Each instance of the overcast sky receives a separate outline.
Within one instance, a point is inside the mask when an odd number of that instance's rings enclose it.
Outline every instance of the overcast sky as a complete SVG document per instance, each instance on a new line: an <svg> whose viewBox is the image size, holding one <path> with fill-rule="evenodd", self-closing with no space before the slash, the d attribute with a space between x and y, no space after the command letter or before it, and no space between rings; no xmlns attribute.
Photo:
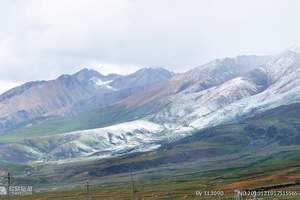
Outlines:
<svg viewBox="0 0 300 200"><path fill-rule="evenodd" d="M164 67L177 72L182 72L216 58L246 54L271 54L280 52L292 45L300 44L300 28L299 24L300 14L300 0L153 0L25 0L0 0L0 93L13 86L30 80L51 79L63 73L73 73L83 67L93 68L103 73L127 73L132 72L142 67Z"/></svg>

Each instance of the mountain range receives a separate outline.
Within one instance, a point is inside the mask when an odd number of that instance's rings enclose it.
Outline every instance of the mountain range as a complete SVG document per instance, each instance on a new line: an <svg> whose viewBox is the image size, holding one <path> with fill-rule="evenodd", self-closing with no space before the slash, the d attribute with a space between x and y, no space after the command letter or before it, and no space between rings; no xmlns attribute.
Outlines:
<svg viewBox="0 0 300 200"><path fill-rule="evenodd" d="M284 105L291 105L300 101L300 52L298 48L293 48L276 55L264 56L241 56L230 58L218 59L183 73L177 74L161 68L145 68L128 75L121 75L113 74L105 76L94 70L84 69L72 75L63 75L54 80L30 82L3 93L0 97L0 129L2 133L0 137L0 159L15 162L50 161L59 161L63 162L114 157L131 153L153 150L204 130L221 125L243 121Z"/></svg>
<svg viewBox="0 0 300 200"><path fill-rule="evenodd" d="M124 76L113 74L105 76L94 70L90 70L86 68L72 75L63 75L54 80L29 82L8 91L0 96L0 128L4 131L16 126L43 118L55 117L68 115L82 111L88 107L102 107L107 106L136 93L141 90L157 82L163 82L173 76L173 73L163 69L156 69L146 68L129 75Z"/></svg>

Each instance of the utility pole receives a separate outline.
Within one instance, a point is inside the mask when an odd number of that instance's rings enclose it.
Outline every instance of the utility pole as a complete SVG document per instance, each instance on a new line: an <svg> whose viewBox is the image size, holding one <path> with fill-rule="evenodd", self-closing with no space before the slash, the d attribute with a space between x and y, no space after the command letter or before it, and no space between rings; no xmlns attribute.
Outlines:
<svg viewBox="0 0 300 200"><path fill-rule="evenodd" d="M133 175L132 165L131 163L130 170L131 183L132 187L132 198L133 200L137 199L135 198L135 194L136 190L135 189L135 185Z"/></svg>
<svg viewBox="0 0 300 200"><path fill-rule="evenodd" d="M241 192L238 190L234 190L234 200L241 200Z"/></svg>
<svg viewBox="0 0 300 200"><path fill-rule="evenodd" d="M90 198L90 185L88 180L86 183L86 185L87 199L89 200Z"/></svg>
<svg viewBox="0 0 300 200"><path fill-rule="evenodd" d="M8 198L10 195L10 191L11 181L11 177L10 172L8 172L7 177L7 194Z"/></svg>

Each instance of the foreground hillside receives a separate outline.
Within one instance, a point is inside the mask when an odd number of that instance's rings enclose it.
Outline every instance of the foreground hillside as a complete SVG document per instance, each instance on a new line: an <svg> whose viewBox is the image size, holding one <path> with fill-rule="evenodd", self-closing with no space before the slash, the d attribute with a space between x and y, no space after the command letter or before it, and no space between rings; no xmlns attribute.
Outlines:
<svg viewBox="0 0 300 200"><path fill-rule="evenodd" d="M300 178L300 137L299 133L300 123L300 104L293 104L288 106L283 106L263 113L254 117L235 123L220 126L197 132L190 136L173 143L166 144L157 150L95 161L59 164L50 162L46 165L40 164L28 166L30 173L26 176L17 176L14 181L15 184L25 183L34 185L37 190L43 191L43 188L54 188L56 192L39 193L23 199L76 199L78 194L81 199L86 198L85 186L88 179L91 186L91 196L95 199L132 199L132 191L131 172L132 172L136 190L136 195L143 199L197 199L195 191L218 190L224 191L227 196L221 199L232 199L232 190L237 189L243 190L277 186L283 190L299 190L298 182ZM296 199L300 197L282 197L279 199ZM216 199L210 197L200 199ZM270 196L263 199L272 199ZM64 190L70 192L58 192Z"/></svg>

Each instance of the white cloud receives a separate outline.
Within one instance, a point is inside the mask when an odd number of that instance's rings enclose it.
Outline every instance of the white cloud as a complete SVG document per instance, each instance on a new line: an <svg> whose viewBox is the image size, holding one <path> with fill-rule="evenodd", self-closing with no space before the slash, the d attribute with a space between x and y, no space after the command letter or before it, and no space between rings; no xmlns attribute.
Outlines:
<svg viewBox="0 0 300 200"><path fill-rule="evenodd" d="M143 66L150 67L167 67L172 70L183 71L215 58L240 54L265 54L276 53L295 43L300 43L300 29L298 25L300 1L294 0L229 0L225 1L217 0L189 0L185 1L179 0L74 0L30 0L26 1L18 0L7 1L2 2L0 10L0 81L11 82L21 82L39 79L51 79L62 73L73 73L83 67L94 67L105 73L126 73L131 72Z"/></svg>

